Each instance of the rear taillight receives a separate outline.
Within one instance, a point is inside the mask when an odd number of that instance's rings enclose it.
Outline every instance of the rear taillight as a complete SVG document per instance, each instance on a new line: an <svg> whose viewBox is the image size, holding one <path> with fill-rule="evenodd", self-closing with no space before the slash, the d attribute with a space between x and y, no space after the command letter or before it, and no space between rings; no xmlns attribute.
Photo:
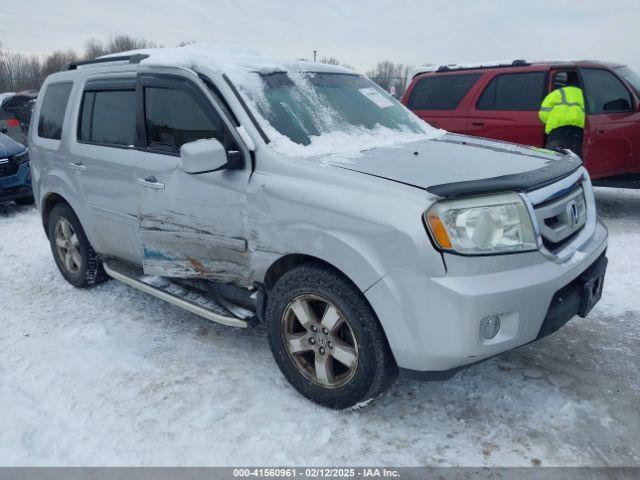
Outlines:
<svg viewBox="0 0 640 480"><path fill-rule="evenodd" d="M10 127L20 127L20 123L17 119L13 118L11 118L7 120L7 126Z"/></svg>

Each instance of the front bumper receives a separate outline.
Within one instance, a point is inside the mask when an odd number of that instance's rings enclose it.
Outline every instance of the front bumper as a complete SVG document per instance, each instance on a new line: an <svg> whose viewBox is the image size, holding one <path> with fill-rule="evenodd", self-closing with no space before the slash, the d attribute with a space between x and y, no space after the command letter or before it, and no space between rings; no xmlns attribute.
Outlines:
<svg viewBox="0 0 640 480"><path fill-rule="evenodd" d="M33 195L31 180L30 167L28 162L20 165L16 173L8 176L0 177L0 202L16 200L29 197Z"/></svg>
<svg viewBox="0 0 640 480"><path fill-rule="evenodd" d="M539 252L471 258L445 254L448 271L447 276L434 278L403 271L394 271L385 276L364 293L380 319L399 367L417 371L440 372L471 364L531 342L557 329L576 314L579 310L557 305L557 300L578 278L603 256L607 246L607 230L601 223L597 222L593 236L564 263L555 263ZM480 337L480 321L492 315L499 315L502 326L498 335L489 341ZM556 318L545 325L549 315Z"/></svg>

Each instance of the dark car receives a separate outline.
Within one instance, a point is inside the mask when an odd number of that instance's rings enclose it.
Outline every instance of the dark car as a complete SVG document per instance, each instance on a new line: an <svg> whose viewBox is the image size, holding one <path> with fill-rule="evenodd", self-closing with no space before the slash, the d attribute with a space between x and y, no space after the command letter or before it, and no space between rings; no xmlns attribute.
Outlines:
<svg viewBox="0 0 640 480"><path fill-rule="evenodd" d="M19 143L26 144L26 140L31 117L37 96L37 92L29 91L11 95L0 96L0 133L6 134Z"/></svg>
<svg viewBox="0 0 640 480"><path fill-rule="evenodd" d="M0 134L0 202L13 201L20 205L27 205L34 202L31 182L31 175L28 150L25 146L15 141L7 135Z"/></svg>
<svg viewBox="0 0 640 480"><path fill-rule="evenodd" d="M585 96L586 118L584 141L584 163L596 185L640 188L640 77L626 65L591 61L555 62L528 62L524 60L516 60L510 63L487 63L471 65L447 65L428 69L416 69L411 76L411 82L402 100L405 105L430 124L452 132L513 142L538 147L545 146L544 126L537 115L544 96L565 82L570 74L576 76Z"/></svg>

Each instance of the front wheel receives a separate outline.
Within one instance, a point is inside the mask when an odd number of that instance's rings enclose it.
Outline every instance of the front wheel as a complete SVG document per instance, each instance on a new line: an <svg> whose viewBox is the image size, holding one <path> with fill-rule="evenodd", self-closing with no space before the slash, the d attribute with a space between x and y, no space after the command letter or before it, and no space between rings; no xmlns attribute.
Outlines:
<svg viewBox="0 0 640 480"><path fill-rule="evenodd" d="M361 292L338 272L322 265L309 263L292 269L280 278L270 293L266 313L266 320L272 353L282 372L294 388L313 401L330 408L348 408L376 397L389 387L397 375L397 368L383 331L374 313Z"/></svg>

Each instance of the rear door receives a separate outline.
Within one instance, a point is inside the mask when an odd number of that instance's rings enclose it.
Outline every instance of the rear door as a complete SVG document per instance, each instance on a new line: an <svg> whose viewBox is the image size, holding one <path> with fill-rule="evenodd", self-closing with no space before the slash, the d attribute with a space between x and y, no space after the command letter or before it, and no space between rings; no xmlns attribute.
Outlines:
<svg viewBox="0 0 640 480"><path fill-rule="evenodd" d="M409 109L421 118L436 128L441 128L456 133L465 134L467 129L468 97L474 86L482 76L482 72L474 72L470 73L435 73L422 77L415 81L403 100Z"/></svg>
<svg viewBox="0 0 640 480"><path fill-rule="evenodd" d="M137 181L139 231L142 247L144 272L148 274L172 277L199 277L245 285L250 283L248 249L243 215L246 203L246 190L250 175L250 162L245 161L245 169L216 171L197 174L186 173L180 166L180 149L183 144L203 139L215 138L225 145L228 151L240 149L240 141L233 137L232 126L213 102L213 98L194 80L161 74L140 76L139 86L142 103L143 120L138 127L145 140L142 153L135 166L135 176Z"/></svg>
<svg viewBox="0 0 640 480"><path fill-rule="evenodd" d="M582 68L580 72L584 91L587 115L584 146L585 163L593 179L640 171L634 148L639 141L638 128L640 122L640 113L638 109L638 101L624 83L611 71L598 68Z"/></svg>
<svg viewBox="0 0 640 480"><path fill-rule="evenodd" d="M136 122L136 74L121 75L97 78L87 81L83 90L78 119L77 142L72 144L67 166L77 177L81 186L86 204L94 223L95 247L100 253L111 255L134 262L140 260L140 250L137 235L137 197L133 169L138 153L135 148Z"/></svg>
<svg viewBox="0 0 640 480"><path fill-rule="evenodd" d="M468 133L472 135L540 147L544 146L544 126L537 115L545 93L547 71L541 70L537 71L498 73L488 78L474 100L469 110L468 127Z"/></svg>

